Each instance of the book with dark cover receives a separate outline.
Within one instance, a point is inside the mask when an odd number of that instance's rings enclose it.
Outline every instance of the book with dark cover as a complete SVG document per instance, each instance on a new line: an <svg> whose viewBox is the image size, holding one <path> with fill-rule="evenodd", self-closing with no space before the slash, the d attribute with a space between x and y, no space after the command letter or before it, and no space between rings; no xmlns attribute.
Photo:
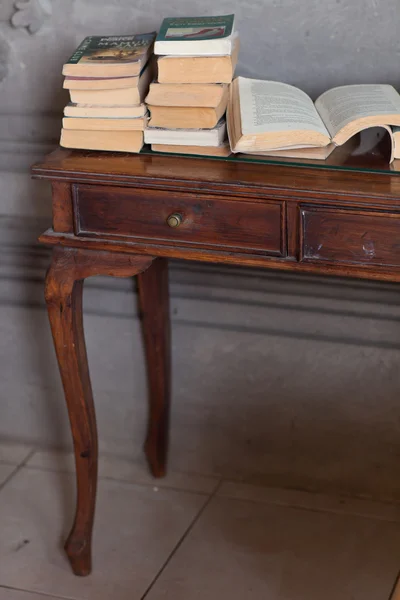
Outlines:
<svg viewBox="0 0 400 600"><path fill-rule="evenodd" d="M117 77L138 75L148 60L152 51L156 33L152 33L120 36L91 36L84 39L64 66L62 75L69 76L94 77Z"/></svg>
<svg viewBox="0 0 400 600"><path fill-rule="evenodd" d="M164 19L160 31L157 36L155 46L155 54L164 55L168 54L185 56L194 55L230 55L232 48L232 39L234 36L234 25L235 17L232 15L202 17L168 18Z"/></svg>

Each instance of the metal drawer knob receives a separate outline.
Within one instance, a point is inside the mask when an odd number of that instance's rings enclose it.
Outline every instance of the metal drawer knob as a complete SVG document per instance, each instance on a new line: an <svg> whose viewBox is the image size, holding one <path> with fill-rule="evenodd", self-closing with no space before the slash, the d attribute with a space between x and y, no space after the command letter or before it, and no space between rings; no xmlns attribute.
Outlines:
<svg viewBox="0 0 400 600"><path fill-rule="evenodd" d="M178 213L173 213L167 217L167 223L170 227L175 228L180 226L182 222L182 215Z"/></svg>

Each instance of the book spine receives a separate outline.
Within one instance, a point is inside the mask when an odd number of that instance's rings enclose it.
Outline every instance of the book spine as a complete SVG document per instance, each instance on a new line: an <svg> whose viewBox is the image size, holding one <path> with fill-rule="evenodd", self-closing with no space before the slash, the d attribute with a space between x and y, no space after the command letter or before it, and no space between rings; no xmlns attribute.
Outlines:
<svg viewBox="0 0 400 600"><path fill-rule="evenodd" d="M90 46L92 41L92 37L86 37L80 45L75 51L73 55L71 57L68 62L71 63L75 64L79 62L83 56L88 47Z"/></svg>

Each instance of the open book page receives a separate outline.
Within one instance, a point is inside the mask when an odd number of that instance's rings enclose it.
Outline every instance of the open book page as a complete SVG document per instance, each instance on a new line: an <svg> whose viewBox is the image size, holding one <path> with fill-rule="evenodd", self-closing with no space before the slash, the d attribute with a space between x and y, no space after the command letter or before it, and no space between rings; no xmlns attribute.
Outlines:
<svg viewBox="0 0 400 600"><path fill-rule="evenodd" d="M344 127L353 121L362 118L378 116L382 116L382 123L391 124L384 120L385 115L392 115L396 113L400 114L400 96L392 86L386 85L364 84L366 85L353 85L338 87L327 91L318 98L315 103L316 108L325 124L332 138Z"/></svg>
<svg viewBox="0 0 400 600"><path fill-rule="evenodd" d="M400 159L400 127L393 127L392 130L392 136L393 142L392 146L393 150L393 159Z"/></svg>
<svg viewBox="0 0 400 600"><path fill-rule="evenodd" d="M396 142L393 129L389 126L385 125L380 126L389 133L389 135L391 142L391 152L389 160L389 164L390 162L391 164L396 157Z"/></svg>
<svg viewBox="0 0 400 600"><path fill-rule="evenodd" d="M242 135L298 130L309 130L316 131L329 137L329 134L316 109L310 97L303 91L290 85L278 82L252 79L238 77Z"/></svg>

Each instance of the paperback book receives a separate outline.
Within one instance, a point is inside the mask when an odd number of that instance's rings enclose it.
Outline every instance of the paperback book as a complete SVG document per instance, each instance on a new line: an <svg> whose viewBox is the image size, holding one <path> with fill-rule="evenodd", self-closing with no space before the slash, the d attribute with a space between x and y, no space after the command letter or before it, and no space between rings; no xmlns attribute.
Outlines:
<svg viewBox="0 0 400 600"><path fill-rule="evenodd" d="M157 82L152 82L150 86L148 95L145 100L147 104L155 106L188 107L209 107L216 108L224 99L229 97L229 89L227 84L161 84Z"/></svg>
<svg viewBox="0 0 400 600"><path fill-rule="evenodd" d="M152 144L151 147L152 151L164 153L205 156L222 157L228 157L231 153L231 152L228 142L219 146L214 147L210 146L200 146L178 145L180 146L164 144Z"/></svg>
<svg viewBox="0 0 400 600"><path fill-rule="evenodd" d="M232 43L234 36L235 18L233 14L218 16L178 18L165 18L156 39L154 51L157 55L197 56L208 55L206 56L229 55L232 51Z"/></svg>
<svg viewBox="0 0 400 600"><path fill-rule="evenodd" d="M233 41L232 51L225 55L221 56L206 55L202 56L159 56L157 61L158 69L158 81L161 83L211 84L216 83L230 83L233 78L238 59L240 46L239 39L236 35Z"/></svg>
<svg viewBox="0 0 400 600"><path fill-rule="evenodd" d="M216 107L198 107L166 106L148 105L151 117L149 123L150 127L176 128L191 129L202 129L215 127L226 111L228 100L228 94L224 94Z"/></svg>
<svg viewBox="0 0 400 600"><path fill-rule="evenodd" d="M84 39L64 66L63 71L63 76L100 77L138 76L152 54L156 33L152 33L120 36L91 36Z"/></svg>
<svg viewBox="0 0 400 600"><path fill-rule="evenodd" d="M279 82L250 79L240 77L235 79L231 87L227 116L229 138L233 152L260 152L320 147L341 146L357 133L370 127L383 127L392 135L390 126L400 126L400 95L392 86L373 84L341 86L327 91L314 102L305 92L293 86Z"/></svg>
<svg viewBox="0 0 400 600"><path fill-rule="evenodd" d="M85 104L81 104L69 103L64 109L64 116L90 119L105 118L136 118L145 116L147 109L143 103L137 106L109 106Z"/></svg>
<svg viewBox="0 0 400 600"><path fill-rule="evenodd" d="M140 152L143 145L143 131L103 131L73 130L62 128L60 144L62 147L80 149L130 152L135 153Z"/></svg>
<svg viewBox="0 0 400 600"><path fill-rule="evenodd" d="M150 144L165 144L179 146L179 145L200 146L206 146L217 147L222 145L226 138L226 124L225 119L221 119L219 123L212 129L178 129L147 127L144 133L144 142Z"/></svg>
<svg viewBox="0 0 400 600"><path fill-rule="evenodd" d="M71 102L77 104L85 104L109 106L130 106L142 104L148 92L150 82L152 81L154 72L153 69L152 61L149 61L141 73L134 85L130 87L125 87L114 89L70 89Z"/></svg>

